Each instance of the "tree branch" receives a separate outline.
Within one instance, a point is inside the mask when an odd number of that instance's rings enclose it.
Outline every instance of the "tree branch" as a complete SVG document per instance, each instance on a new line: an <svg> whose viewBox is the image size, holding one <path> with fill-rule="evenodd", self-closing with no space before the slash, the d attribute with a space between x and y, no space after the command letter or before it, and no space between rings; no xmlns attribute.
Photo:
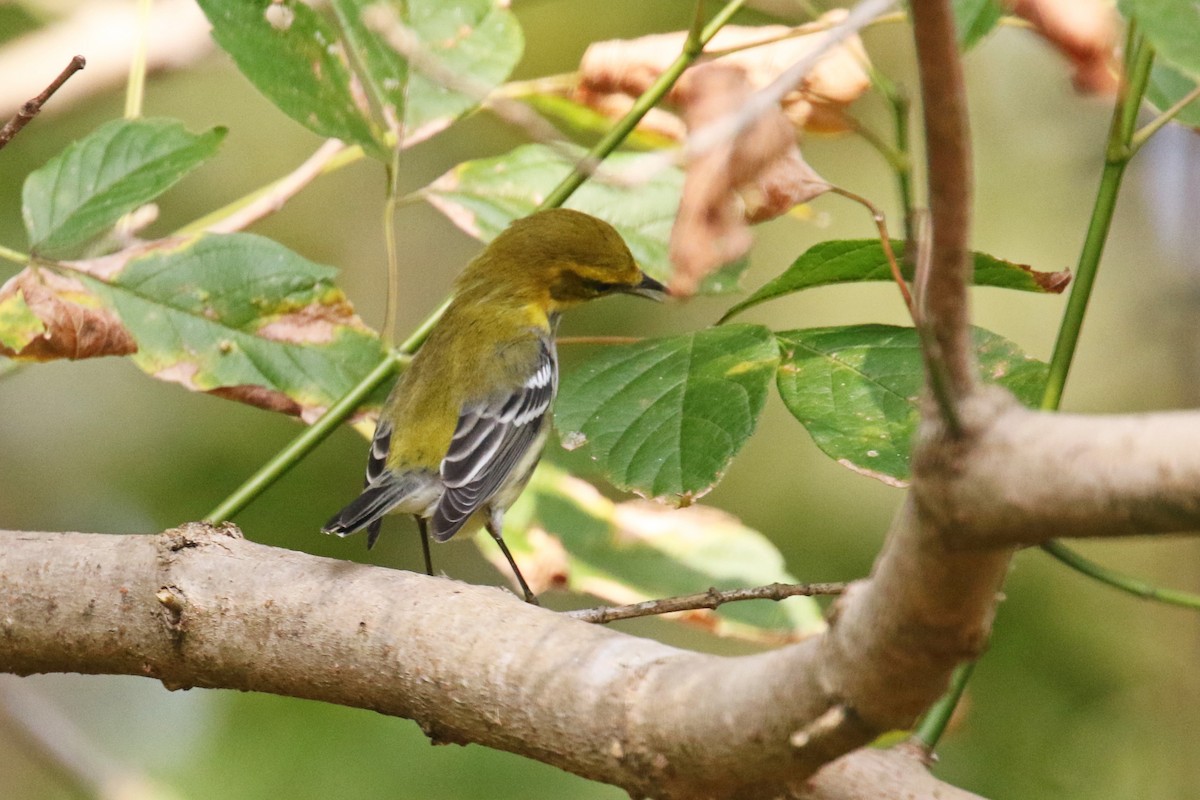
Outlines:
<svg viewBox="0 0 1200 800"><path fill-rule="evenodd" d="M939 781L930 774L925 754L921 748L908 744L902 744L886 750L868 748L856 751L833 762L816 775L809 788L799 794L800 800L877 800L882 797L901 797L916 800L982 800L978 796ZM903 787L903 793L897 793L891 787Z"/></svg>
<svg viewBox="0 0 1200 800"><path fill-rule="evenodd" d="M976 417L982 421L969 454L952 449L925 449L913 460L923 514L937 526L954 533L951 546L970 548L1037 544L1059 537L1106 537L1200 530L1200 413L1194 411L1102 416L1050 413L1025 409L1005 392L994 389L979 393L971 402L977 404Z"/></svg>
<svg viewBox="0 0 1200 800"><path fill-rule="evenodd" d="M971 281L972 262L969 257L968 242L971 220L972 184L969 131L961 62L957 47L951 3L940 0L913 0L912 15L920 79L928 172L928 195L932 232L929 268L921 312L931 342L926 357L932 380L944 379L948 400L952 403L970 392L976 383L970 335L967 288Z"/></svg>
<svg viewBox="0 0 1200 800"><path fill-rule="evenodd" d="M820 767L885 730L904 726L934 696L902 692L910 701L898 716L867 721L855 708L884 709L884 700L840 694L853 683L827 662L822 637L770 652L731 659L685 652L522 604L506 592L409 573L304 555L247 542L234 527L213 528L196 524L155 536L0 532L0 596L6 600L0 623L0 669L16 673L71 672L145 675L171 688L220 687L269 692L354 706L414 719L435 741L478 743L520 753L643 796L666 798L808 796L849 796L804 787ZM895 664L855 663L853 670L886 674L879 691L930 683L908 670L925 660L906 656ZM910 636L906 642L859 648L864 653L895 654L900 646L959 655L959 647L938 647ZM877 630L916 632L885 617ZM906 593L941 595L922 579ZM841 786L822 774L810 786ZM855 597L871 597L873 581L855 591ZM855 627L847 634L876 636L873 629ZM843 620L859 600L851 599L842 613Z"/></svg>
<svg viewBox="0 0 1200 800"><path fill-rule="evenodd" d="M51 83L37 95L22 105L11 119L0 128L0 148L4 147L14 137L40 112L43 106L73 74L84 68L86 61L82 56L76 55Z"/></svg>

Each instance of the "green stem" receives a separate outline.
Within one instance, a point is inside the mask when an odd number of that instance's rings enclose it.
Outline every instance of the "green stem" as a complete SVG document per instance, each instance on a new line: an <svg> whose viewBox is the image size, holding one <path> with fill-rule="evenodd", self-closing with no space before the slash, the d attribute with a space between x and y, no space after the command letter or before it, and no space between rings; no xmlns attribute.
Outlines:
<svg viewBox="0 0 1200 800"><path fill-rule="evenodd" d="M1073 569L1110 586L1139 597L1194 610L1200 610L1200 595L1157 587L1140 579L1109 569L1080 555L1057 541L1051 541L1042 545L1042 550Z"/></svg>
<svg viewBox="0 0 1200 800"><path fill-rule="evenodd" d="M910 248L915 241L915 233L913 226L915 197L912 176L912 167L909 112L911 103L906 93L898 87L893 87L893 91L888 93L888 100L893 112L894 122L895 147L900 160L893 168L896 179L898 193L902 207L906 246Z"/></svg>
<svg viewBox="0 0 1200 800"><path fill-rule="evenodd" d="M959 665L952 676L950 688L924 715L913 732L912 738L928 751L932 751L944 733L956 707L973 673L976 662L967 662Z"/></svg>
<svg viewBox="0 0 1200 800"><path fill-rule="evenodd" d="M385 313L381 336L385 344L390 345L395 335L401 291L400 282L400 273L395 218L399 199L398 192L400 157L402 149L402 138L400 138L393 150L387 174L387 196L383 209L383 228L387 266L387 290L385 300ZM401 132L398 137L403 137Z"/></svg>
<svg viewBox="0 0 1200 800"><path fill-rule="evenodd" d="M1200 85L1195 87L1178 101L1160 114L1153 120L1134 134L1130 143L1131 155L1136 153L1155 133L1175 118L1188 105L1200 98Z"/></svg>
<svg viewBox="0 0 1200 800"><path fill-rule="evenodd" d="M388 356L309 428L299 435L204 518L210 522L224 521L234 516L302 459L355 411L365 398L390 376L399 362L411 356L423 342L449 305L448 298L427 317L410 337ZM576 169L548 195L539 208L544 209L560 206L586 178L585 164L601 160L615 149L634 128L641 117L667 93L676 79L700 54L703 47L747 0L731 0L700 33L698 40L691 40L673 66L639 98L634 106L590 152ZM187 229L195 229L199 223L192 223Z"/></svg>
<svg viewBox="0 0 1200 800"><path fill-rule="evenodd" d="M0 258L21 265L27 264L30 260L30 255L0 245Z"/></svg>
<svg viewBox="0 0 1200 800"><path fill-rule="evenodd" d="M214 509L204 517L204 521L214 523L229 519L245 508L250 502L269 487L337 428L345 418L351 415L370 393L390 377L405 357L399 353L392 353L378 364L363 380L337 402L311 426L307 428Z"/></svg>
<svg viewBox="0 0 1200 800"><path fill-rule="evenodd" d="M352 389L332 406L311 426L302 432L204 518L208 522L220 522L232 518L315 448L358 408L361 403L400 367L405 365L424 341L449 304L448 298L394 351L389 351L388 355Z"/></svg>
<svg viewBox="0 0 1200 800"><path fill-rule="evenodd" d="M149 19L152 9L152 0L138 0L138 36L134 52L131 59L126 93L124 115L125 119L138 119L142 114L144 98L149 28Z"/></svg>
<svg viewBox="0 0 1200 800"><path fill-rule="evenodd" d="M1150 74L1154 51L1131 26L1127 49L1130 54L1128 69L1129 80L1124 94L1115 108L1108 142L1106 163L1087 235L1080 258L1070 299L1052 358L1048 383L1041 404L1042 410L1057 410L1060 406L1063 388L1070 368L1113 214L1124 170L1131 158L1146 140L1178 111L1174 106L1135 135L1136 117ZM1051 541L1043 544L1042 549L1062 563L1109 586L1136 596L1179 606L1200 610L1200 596L1156 587L1140 579L1105 568L1083 557L1060 542Z"/></svg>
<svg viewBox="0 0 1200 800"><path fill-rule="evenodd" d="M843 118L851 125L854 133L860 137L886 161L888 166L893 172L897 172L904 167L904 160L899 151L863 123L847 114L843 114Z"/></svg>
<svg viewBox="0 0 1200 800"><path fill-rule="evenodd" d="M628 113L596 144L565 179L551 191L540 205L539 210L560 206L587 178L592 166L600 162L627 138L647 112L664 97L686 69L701 55L703 48L746 2L746 0L730 0L697 35L690 35L680 55L635 102Z"/></svg>
<svg viewBox="0 0 1200 800"><path fill-rule="evenodd" d="M1040 407L1045 410L1057 409L1060 405L1063 391L1077 347L1079 338L1112 220L1123 175L1132 155L1130 144L1137 113L1149 76L1153 55L1152 49L1147 43L1138 47L1134 42L1136 50L1129 71L1128 84L1114 110L1107 143L1105 164L1091 218L1074 278L1073 286L1051 360L1049 374Z"/></svg>

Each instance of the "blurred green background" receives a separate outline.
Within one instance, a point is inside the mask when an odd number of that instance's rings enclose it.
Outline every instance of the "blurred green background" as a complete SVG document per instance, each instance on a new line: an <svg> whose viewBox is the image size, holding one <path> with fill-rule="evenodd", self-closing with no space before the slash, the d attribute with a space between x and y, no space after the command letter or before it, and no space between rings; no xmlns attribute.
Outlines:
<svg viewBox="0 0 1200 800"><path fill-rule="evenodd" d="M1195 798L1200 774L1194 751L1200 711L1195 672L1200 630L1196 614L1130 599L1073 574L1035 550L1017 556L990 644L956 723L940 748L939 776L992 797ZM508 754L477 747L431 747L413 723L367 712L275 697L200 690L173 693L139 678L59 676L0 678L0 690L17 684L62 713L109 761L149 777L182 798L619 798L623 793ZM151 533L204 515L298 431L295 421L151 380L122 359L31 366L0 377L0 524L9 529ZM1153 141L1129 173L1065 406L1072 411L1132 411L1196 405L1197 197L1200 154L1192 134ZM1074 267L1098 178L1109 111L1107 100L1078 98L1059 59L1031 35L1006 28L985 41L967 60L977 171L976 249L1048 270ZM774 540L801 581L847 580L866 575L901 493L843 469L820 453L774 397L756 435L707 502L736 514ZM192 66L150 78L146 114L180 117L194 130L221 123L231 129L220 156L166 195L153 234L170 230L289 171L320 143L258 95L219 52ZM379 326L383 311L382 168L362 163L321 180L256 229L313 260L343 269L343 285L369 323ZM419 547L406 521L395 521L369 557L360 539L327 539L317 529L359 486L366 443L349 429L341 431L237 519L248 537L267 544L404 568L420 565ZM692 4L610 0L602 13L583 0L516 0L527 48L517 79L571 71L589 41L686 28ZM0 242L21 249L20 188L24 176L80 136L123 111L120 89L45 112L0 154ZM397 221L405 281L399 330L409 330L433 308L477 245L423 204L402 209ZM746 287L757 287L818 240L874 235L866 213L834 196L816 201L812 220L784 219L759 227ZM773 302L746 316L779 328L904 319L895 291L884 284L828 288ZM695 329L719 317L723 301L704 298L668 308L615 299L569 317L563 333L659 333ZM1065 299L984 289L975 293L975 321L1047 359ZM463 159L502 153L521 141L515 132L481 115L411 150L402 163L406 188L417 188ZM1200 542L1089 542L1084 553L1174 587L1200 590ZM804 154L819 173L895 212L891 178L871 149L853 138L809 138ZM7 723L0 727L0 797L37 800L80 796L79 790ZM866 33L874 62L896 80L915 88L907 28L891 24ZM465 581L494 582L499 578L471 545L456 544L436 550L437 567ZM726 643L656 622L631 629L700 650L729 651ZM9 40L30 24L22 11L0 5L0 33ZM880 131L889 124L880 101L868 96L855 110ZM71 51L88 55L86 36ZM0 263L0 280L16 271Z"/></svg>

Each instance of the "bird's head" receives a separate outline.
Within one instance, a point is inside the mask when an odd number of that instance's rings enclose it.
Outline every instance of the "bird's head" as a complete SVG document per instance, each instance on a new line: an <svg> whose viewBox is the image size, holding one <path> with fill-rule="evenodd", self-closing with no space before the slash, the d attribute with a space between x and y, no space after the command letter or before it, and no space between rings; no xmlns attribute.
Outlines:
<svg viewBox="0 0 1200 800"><path fill-rule="evenodd" d="M497 290L521 294L528 290L548 293L547 303L555 312L595 298L617 293L633 294L663 300L666 291L663 285L642 272L619 233L608 223L582 212L560 208L538 212L514 222L494 240L471 266L463 277L465 282L488 282Z"/></svg>

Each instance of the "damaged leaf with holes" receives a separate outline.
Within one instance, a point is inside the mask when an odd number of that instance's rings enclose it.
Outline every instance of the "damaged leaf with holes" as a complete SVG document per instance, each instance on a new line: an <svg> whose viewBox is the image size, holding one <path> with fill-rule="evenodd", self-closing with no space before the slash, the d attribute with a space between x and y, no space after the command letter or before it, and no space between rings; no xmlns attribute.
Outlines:
<svg viewBox="0 0 1200 800"><path fill-rule="evenodd" d="M918 423L918 400L925 379L918 334L914 329L884 325L857 325L787 331L776 334L784 355L778 371L778 389L787 408L806 429L821 450L847 468L894 486L906 486L910 473L911 442ZM1047 365L1023 353L1015 344L993 333L975 327L973 340L983 380L1008 388L1022 403L1033 406L1040 398L1048 371Z"/></svg>
<svg viewBox="0 0 1200 800"><path fill-rule="evenodd" d="M199 0L219 45L232 56L240 71L283 112L317 134L358 144L371 154L386 161L399 132L407 146L433 135L481 103L486 95L506 79L523 52L523 36L515 17L502 0L410 0L404 3L381 3L374 0L332 0L327 5L266 0Z"/></svg>
<svg viewBox="0 0 1200 800"><path fill-rule="evenodd" d="M133 361L149 375L200 391L313 420L364 377L383 358L384 350L377 335L363 324L342 292L333 285L334 269L310 262L269 239L249 234L205 235L176 242L163 242L132 258L113 274L80 276L83 284L114 312L137 346Z"/></svg>

